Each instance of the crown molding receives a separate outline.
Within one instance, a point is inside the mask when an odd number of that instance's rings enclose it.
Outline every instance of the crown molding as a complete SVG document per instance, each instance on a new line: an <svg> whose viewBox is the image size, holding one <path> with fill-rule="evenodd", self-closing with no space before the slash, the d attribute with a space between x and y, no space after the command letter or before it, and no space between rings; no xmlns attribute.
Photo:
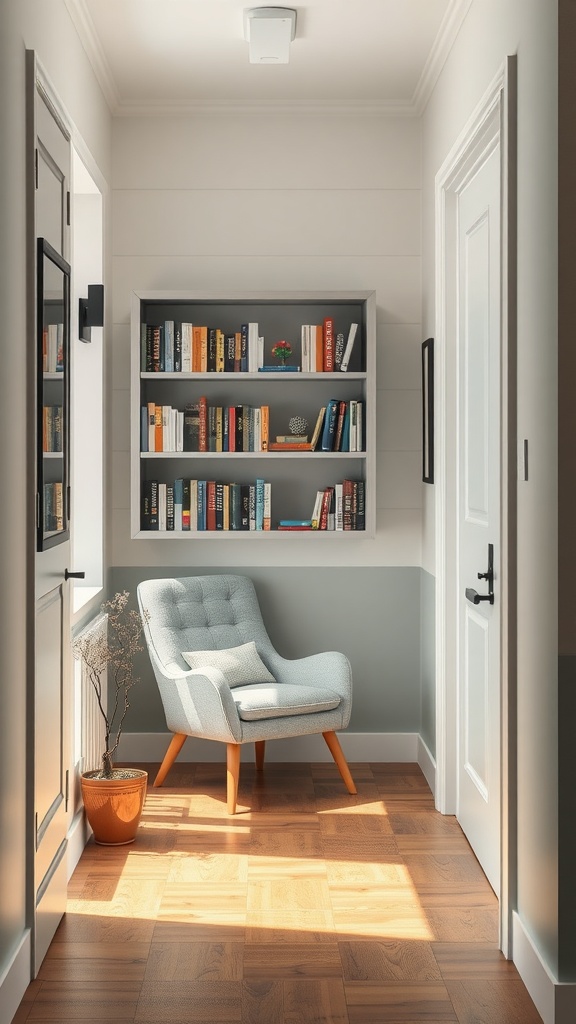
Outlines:
<svg viewBox="0 0 576 1024"><path fill-rule="evenodd" d="M418 117L418 112L409 100L405 103L397 103L374 105L321 105L315 104L289 105L200 105L164 105L120 103L114 113L119 117L192 117L237 116L324 116L377 117L381 118L394 117Z"/></svg>
<svg viewBox="0 0 576 1024"><path fill-rule="evenodd" d="M127 103L121 101L113 74L85 0L63 0L83 46L112 115L119 117L168 117L260 116L269 114L276 116L342 116L365 117L420 117L426 107L443 67L473 0L451 0L443 19L412 98L404 101L376 104L299 104L285 105L263 104L166 104L162 105Z"/></svg>
<svg viewBox="0 0 576 1024"><path fill-rule="evenodd" d="M116 115L119 111L121 104L115 81L99 37L88 9L85 0L63 0L85 51L112 115Z"/></svg>
<svg viewBox="0 0 576 1024"><path fill-rule="evenodd" d="M412 98L412 104L416 116L421 116L425 109L440 75L443 67L472 4L474 0L451 0L443 19Z"/></svg>

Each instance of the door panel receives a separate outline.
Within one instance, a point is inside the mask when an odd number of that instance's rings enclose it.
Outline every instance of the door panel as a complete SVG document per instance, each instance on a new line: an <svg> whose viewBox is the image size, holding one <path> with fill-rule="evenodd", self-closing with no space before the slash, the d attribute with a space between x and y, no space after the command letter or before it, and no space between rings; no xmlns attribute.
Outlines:
<svg viewBox="0 0 576 1024"><path fill-rule="evenodd" d="M66 905L67 794L66 767L69 762L69 720L71 663L70 646L70 585L65 579L65 569L70 566L70 541L66 539L43 551L35 551L34 669L33 700L34 743L33 796L35 836L33 941L34 953L34 973L38 971ZM45 237L60 256L69 260L67 192L69 188L71 160L70 139L36 82L36 68L32 58L29 63L29 84L34 100L33 147L36 167L34 201L34 252L37 237Z"/></svg>
<svg viewBox="0 0 576 1024"><path fill-rule="evenodd" d="M457 816L496 894L500 886L500 778L501 606L498 591L499 585L501 484L500 425L501 271L500 147L496 145L458 196L458 636L458 736L459 740ZM494 604L482 599L477 605L465 596L467 589L483 599L488 595L489 581L479 579L479 573L487 572L489 544L494 548Z"/></svg>

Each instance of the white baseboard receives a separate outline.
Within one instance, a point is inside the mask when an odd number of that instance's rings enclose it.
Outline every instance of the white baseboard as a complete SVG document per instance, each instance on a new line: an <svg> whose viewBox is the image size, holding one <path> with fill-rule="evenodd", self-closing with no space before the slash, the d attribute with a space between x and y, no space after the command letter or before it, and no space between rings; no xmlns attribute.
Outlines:
<svg viewBox="0 0 576 1024"><path fill-rule="evenodd" d="M418 754L417 761L427 781L433 795L435 797L436 779L436 763L434 758L421 736L418 736Z"/></svg>
<svg viewBox="0 0 576 1024"><path fill-rule="evenodd" d="M576 984L558 982L543 959L518 914L513 912L513 961L542 1019L545 1024L573 1024L576 1019Z"/></svg>
<svg viewBox="0 0 576 1024"><path fill-rule="evenodd" d="M346 758L351 762L419 762L419 738L417 733L355 733L345 732L338 735ZM321 736L311 735L271 741L266 747L266 759L273 762L332 761L331 755ZM171 733L123 733L118 760L133 763L161 763L171 738ZM225 744L212 741L188 738L179 756L178 761L226 762ZM250 762L254 757L253 744L246 744L244 759Z"/></svg>
<svg viewBox="0 0 576 1024"><path fill-rule="evenodd" d="M0 977L0 1024L10 1024L19 1006L31 980L31 932L27 928L10 962Z"/></svg>
<svg viewBox="0 0 576 1024"><path fill-rule="evenodd" d="M84 850L86 844L91 834L91 830L87 823L83 810L81 810L75 815L67 835L68 844L67 847L67 880L69 881L77 865Z"/></svg>

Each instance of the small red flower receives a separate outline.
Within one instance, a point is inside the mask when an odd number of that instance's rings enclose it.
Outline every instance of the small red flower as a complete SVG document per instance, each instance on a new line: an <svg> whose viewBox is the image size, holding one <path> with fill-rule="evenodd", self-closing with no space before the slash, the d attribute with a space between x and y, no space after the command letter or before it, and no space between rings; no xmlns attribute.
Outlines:
<svg viewBox="0 0 576 1024"><path fill-rule="evenodd" d="M273 356L278 359L283 363L285 363L289 357L292 351L290 343L284 340L276 342L271 351Z"/></svg>

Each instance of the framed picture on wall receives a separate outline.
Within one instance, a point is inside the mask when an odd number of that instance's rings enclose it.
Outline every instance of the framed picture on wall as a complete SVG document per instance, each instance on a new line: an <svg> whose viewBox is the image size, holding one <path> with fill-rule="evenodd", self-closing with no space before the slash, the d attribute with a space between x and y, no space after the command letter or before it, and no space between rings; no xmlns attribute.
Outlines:
<svg viewBox="0 0 576 1024"><path fill-rule="evenodd" d="M429 484L434 484L434 338L429 338L422 343L422 481Z"/></svg>

